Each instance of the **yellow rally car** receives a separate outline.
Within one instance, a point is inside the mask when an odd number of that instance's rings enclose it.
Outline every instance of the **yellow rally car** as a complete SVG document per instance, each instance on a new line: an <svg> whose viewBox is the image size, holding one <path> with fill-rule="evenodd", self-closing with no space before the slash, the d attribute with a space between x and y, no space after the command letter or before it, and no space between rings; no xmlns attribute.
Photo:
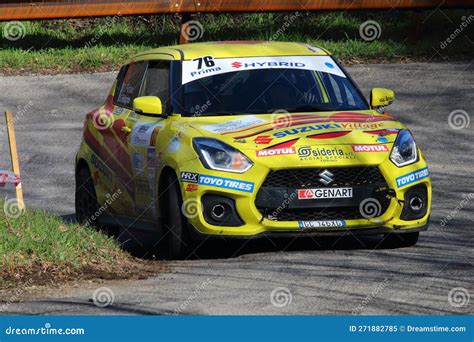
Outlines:
<svg viewBox="0 0 474 342"><path fill-rule="evenodd" d="M137 55L122 67L104 104L86 116L83 140L76 158L76 214L79 221L87 223L118 224L126 228L139 228L153 230L157 237L167 238L171 256L181 257L196 238L210 236L238 237L300 235L383 234L403 246L416 244L420 230L427 229L431 202L431 186L427 165L409 130L383 109L395 99L392 90L380 88L372 89L369 103L337 60L322 48L296 43L247 41L199 43L160 48Z"/></svg>

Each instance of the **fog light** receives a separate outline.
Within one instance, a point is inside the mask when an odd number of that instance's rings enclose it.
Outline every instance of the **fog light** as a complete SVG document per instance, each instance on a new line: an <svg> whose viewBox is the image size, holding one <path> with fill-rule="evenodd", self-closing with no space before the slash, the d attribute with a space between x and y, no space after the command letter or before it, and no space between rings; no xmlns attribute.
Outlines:
<svg viewBox="0 0 474 342"><path fill-rule="evenodd" d="M414 220L419 219L425 216L427 211L428 197L427 193L427 189L425 185L421 184L422 185L417 185L409 189L405 192L404 199L404 207L402 213L400 217L403 220Z"/></svg>
<svg viewBox="0 0 474 342"><path fill-rule="evenodd" d="M212 207L211 214L214 219L218 221L222 219L225 215L226 214L226 210L225 205L221 204L217 204Z"/></svg>
<svg viewBox="0 0 474 342"><path fill-rule="evenodd" d="M412 196L414 197L410 198L409 203L410 206L413 211L418 211L422 209L423 207L423 200L418 196Z"/></svg>
<svg viewBox="0 0 474 342"><path fill-rule="evenodd" d="M202 197L203 216L205 220L210 224L218 226L242 226L244 223L238 214L236 209L234 200L224 196L207 194Z"/></svg>

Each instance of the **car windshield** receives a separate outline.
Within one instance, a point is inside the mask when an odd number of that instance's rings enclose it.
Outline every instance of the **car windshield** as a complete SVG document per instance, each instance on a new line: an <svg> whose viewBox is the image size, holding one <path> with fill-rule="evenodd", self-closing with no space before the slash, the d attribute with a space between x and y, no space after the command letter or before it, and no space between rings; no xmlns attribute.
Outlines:
<svg viewBox="0 0 474 342"><path fill-rule="evenodd" d="M183 85L184 115L191 116L247 114L255 114L272 113L277 111L298 112L349 110L368 110L368 105L351 81L329 56L311 57L288 58L283 62L274 58L269 62L242 59L210 60L207 69L201 60L201 68L197 68L199 61L193 60L195 64L187 65L183 64Z"/></svg>

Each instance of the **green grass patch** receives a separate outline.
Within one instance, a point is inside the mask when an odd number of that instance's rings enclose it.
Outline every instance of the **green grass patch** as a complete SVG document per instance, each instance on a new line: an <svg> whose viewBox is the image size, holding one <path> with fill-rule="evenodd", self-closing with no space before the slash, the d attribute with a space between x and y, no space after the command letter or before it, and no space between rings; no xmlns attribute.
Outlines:
<svg viewBox="0 0 474 342"><path fill-rule="evenodd" d="M419 41L413 42L413 11L378 11L307 13L303 12L203 15L198 15L193 19L199 21L204 29L202 37L197 41L242 40L264 40L297 41L325 47L345 62L417 60L447 60L472 58L474 51L474 31L468 25L458 32L452 42L441 49L441 45L450 35L454 34L472 13L467 10L441 10L421 12L421 35ZM39 73L79 72L112 70L139 51L177 43L179 32L179 20L172 16L161 15L144 17L122 17L24 22L20 39L13 41L4 38L0 40L0 71L5 74L30 72ZM380 27L380 36L372 41L362 40L359 30L362 24L368 20L376 21ZM8 23L0 23L0 30L5 34Z"/></svg>
<svg viewBox="0 0 474 342"><path fill-rule="evenodd" d="M148 271L147 267L148 262L133 258L123 251L114 240L101 232L92 228L64 222L61 218L43 211L26 211L16 219L6 216L4 210L0 210L0 288L6 288L23 283L34 284L48 284L83 278L89 279L100 278L110 279L132 277ZM4 203L0 203L2 208Z"/></svg>

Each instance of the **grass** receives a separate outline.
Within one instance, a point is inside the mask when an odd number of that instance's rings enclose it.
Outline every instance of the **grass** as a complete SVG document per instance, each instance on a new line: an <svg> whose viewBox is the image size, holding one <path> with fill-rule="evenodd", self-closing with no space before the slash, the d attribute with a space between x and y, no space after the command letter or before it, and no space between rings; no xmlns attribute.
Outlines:
<svg viewBox="0 0 474 342"><path fill-rule="evenodd" d="M113 239L94 229L76 224L65 223L62 219L51 214L41 211L26 211L16 219L6 216L4 210L0 210L0 288L8 288L23 283L39 285L59 283L72 279L85 279L104 278L108 279L133 277L147 272L148 262L133 258L121 250L119 246ZM0 203L2 208L4 203Z"/></svg>
<svg viewBox="0 0 474 342"><path fill-rule="evenodd" d="M457 29L469 13L462 10L427 11L422 13L422 26L421 39L415 43L410 37L412 30L412 11L393 11L387 12L328 12L320 14L309 14L302 12L278 13L200 15L194 18L202 24L203 34L199 41L228 40L240 40L244 39L297 41L323 46L347 63L374 61L381 61L459 59L472 58L474 50L474 29L465 28L447 48L440 50L440 44ZM176 17L162 15L146 17L111 17L107 18L24 22L23 38L13 41L5 39L0 40L0 72L5 74L78 72L112 70L137 52L155 47L176 44L179 32L179 22ZM360 25L368 20L374 20L380 25L381 33L379 38L370 42L362 39L359 33ZM1 23L0 28L5 33L8 23Z"/></svg>

